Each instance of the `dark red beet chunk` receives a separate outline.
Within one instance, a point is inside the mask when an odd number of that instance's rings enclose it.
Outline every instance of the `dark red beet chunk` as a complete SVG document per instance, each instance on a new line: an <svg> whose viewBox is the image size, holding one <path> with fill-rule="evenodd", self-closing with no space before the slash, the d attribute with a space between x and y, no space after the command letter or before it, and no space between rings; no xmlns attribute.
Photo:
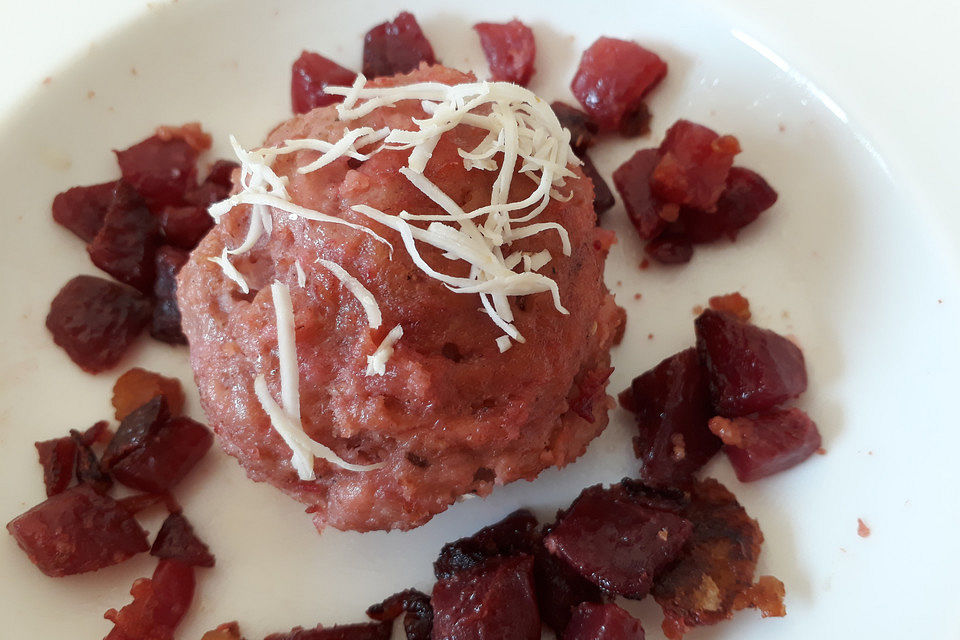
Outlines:
<svg viewBox="0 0 960 640"><path fill-rule="evenodd" d="M493 80L509 82L524 86L528 83L534 71L534 61L536 53L536 45L532 30L519 20L515 19L505 24L489 23L479 23L473 26L480 38L482 48L489 64Z"/></svg>
<svg viewBox="0 0 960 640"><path fill-rule="evenodd" d="M472 535L444 545L434 565L434 572L437 579L443 579L481 564L493 557L527 553L531 553L539 540L536 530L538 525L536 517L527 510L521 509L510 514L499 522L484 528Z"/></svg>
<svg viewBox="0 0 960 640"><path fill-rule="evenodd" d="M665 201L694 208L706 212L714 212L720 195L726 187L726 182L735 155L740 152L739 142L732 136L721 136L707 127L685 120L678 120L668 131L659 148L660 159L653 172L650 183L653 193Z"/></svg>
<svg viewBox="0 0 960 640"><path fill-rule="evenodd" d="M629 407L636 415L639 434L633 439L636 456L641 460L640 479L653 486L682 486L688 483L695 472L708 462L721 447L721 441L709 431L708 422L713 415L707 378L694 348L690 348L665 359L655 367L635 378L627 392Z"/></svg>
<svg viewBox="0 0 960 640"><path fill-rule="evenodd" d="M535 551L534 574L538 604L542 621L556 632L557 637L561 637L569 621L575 607L584 602L602 603L602 590L583 577L567 563L552 554L541 545Z"/></svg>
<svg viewBox="0 0 960 640"><path fill-rule="evenodd" d="M619 129L625 118L631 117L641 106L643 97L666 75L668 65L656 55L633 42L605 37L601 37L584 52L571 85L572 92L601 130L614 131Z"/></svg>
<svg viewBox="0 0 960 640"><path fill-rule="evenodd" d="M710 243L725 235L734 241L740 229L757 219L762 213L776 202L777 194L761 176L750 170L738 167L732 167L727 178L726 186L717 203L715 211L709 214L686 207L681 208L679 218L674 228L693 243Z"/></svg>
<svg viewBox="0 0 960 640"><path fill-rule="evenodd" d="M614 185L621 196L630 219L641 239L648 240L658 236L667 224L661 214L664 204L651 190L650 181L653 171L659 160L658 150L654 149L644 149L637 152L628 160L614 171L613 176Z"/></svg>
<svg viewBox="0 0 960 640"><path fill-rule="evenodd" d="M614 197L608 185L597 170L589 157L585 154L581 157L583 164L582 169L586 177L590 179L594 188L594 197L593 204L595 213L599 216L611 208L615 203Z"/></svg>
<svg viewBox="0 0 960 640"><path fill-rule="evenodd" d="M438 581L434 586L432 600L434 611L433 640L540 640L541 628L533 582L533 558L528 555L493 559L483 564Z"/></svg>
<svg viewBox="0 0 960 640"><path fill-rule="evenodd" d="M404 614L403 624L407 640L430 640L433 626L433 610L428 595L415 589L410 589L390 596L381 603L372 606L367 609L367 615L373 619L382 622L389 622Z"/></svg>
<svg viewBox="0 0 960 640"><path fill-rule="evenodd" d="M555 101L550 105L562 126L570 131L571 135L570 145L577 156L582 156L593 143L593 139L598 130L596 124L592 122L586 113L563 102Z"/></svg>
<svg viewBox="0 0 960 640"><path fill-rule="evenodd" d="M636 110L626 115L621 121L618 133L624 137L633 137L645 135L650 132L650 123L652 119L652 115L645 103L640 103Z"/></svg>
<svg viewBox="0 0 960 640"><path fill-rule="evenodd" d="M393 21L381 23L370 30L365 36L363 52L363 74L368 78L406 73L416 69L422 61L432 65L436 63L435 55L431 46L413 15L403 11Z"/></svg>
<svg viewBox="0 0 960 640"><path fill-rule="evenodd" d="M143 441L141 446L137 447L121 458L112 462L109 469L114 478L128 487L154 493L161 493L167 491L181 481L204 455L212 444L212 436L205 426L187 417L177 417L169 420Z"/></svg>
<svg viewBox="0 0 960 640"><path fill-rule="evenodd" d="M381 623L366 623L347 625L340 625L328 628L324 628L320 625L313 629L305 629L298 627L287 633L278 633L269 635L265 640L389 640L392 632L392 625L388 623Z"/></svg>
<svg viewBox="0 0 960 640"><path fill-rule="evenodd" d="M204 182L206 184L214 184L222 187L228 190L232 187L232 173L241 166L233 161L220 159L216 161L211 167L209 172Z"/></svg>
<svg viewBox="0 0 960 640"><path fill-rule="evenodd" d="M115 365L150 320L150 302L137 292L122 285L92 276L82 275L74 278L66 284L52 301L50 311L46 319L46 326L53 336L54 342L66 351L68 355L76 364L89 373L98 373Z"/></svg>
<svg viewBox="0 0 960 640"><path fill-rule="evenodd" d="M74 187L57 195L54 199L52 205L52 216L55 221L69 230L86 242L92 241L101 227L112 199L117 182L109 182L90 186Z"/></svg>
<svg viewBox="0 0 960 640"><path fill-rule="evenodd" d="M7 528L30 559L45 575L57 577L93 571L116 564L148 549L147 534L131 515L110 498L99 494L88 486L77 486L53 496L8 523Z"/></svg>
<svg viewBox="0 0 960 640"><path fill-rule="evenodd" d="M168 243L181 249L188 250L194 249L214 224L212 217L208 214L206 206L188 205L184 206L169 206L164 208L159 217L160 224L165 238ZM211 196L204 195L199 197L205 200L212 200L211 204L224 198L219 197L221 190L218 186L216 193Z"/></svg>
<svg viewBox="0 0 960 640"><path fill-rule="evenodd" d="M165 206L176 205L183 202L187 190L196 184L196 164L199 153L187 141L179 137L173 137L165 140L155 135L122 151L115 152L124 181L134 187L143 197L152 210L159 213Z"/></svg>
<svg viewBox="0 0 960 640"><path fill-rule="evenodd" d="M191 566L214 567L215 560L209 549L196 535L190 522L181 513L173 513L166 518L152 546L150 553L157 557L177 560Z"/></svg>
<svg viewBox="0 0 960 640"><path fill-rule="evenodd" d="M61 493L69 486L72 479L76 454L76 445L72 437L62 437L35 443L40 463L43 469L44 485L48 497Z"/></svg>
<svg viewBox="0 0 960 640"><path fill-rule="evenodd" d="M709 427L725 444L724 450L734 468L738 479L743 482L756 480L790 468L804 461L821 447L821 437L816 425L804 411L795 408L758 415L754 418L739 417L732 419L717 417L710 420Z"/></svg>
<svg viewBox="0 0 960 640"><path fill-rule="evenodd" d="M330 105L343 100L343 96L330 95L324 92L327 85L352 85L357 74L329 59L314 52L303 51L292 67L291 95L293 113L300 114L308 112L315 108Z"/></svg>
<svg viewBox="0 0 960 640"><path fill-rule="evenodd" d="M103 615L116 626L104 640L173 640L175 629L189 608L194 595L195 581L193 567L173 560L160 560L151 578L142 578L135 581L130 591L134 601L118 610L110 609Z"/></svg>
<svg viewBox="0 0 960 640"><path fill-rule="evenodd" d="M181 316L176 297L176 276L189 257L188 252L169 246L162 246L156 255L156 263L155 267L156 275L153 291L155 300L150 331L151 336L158 340L172 344L186 344L187 342L181 328Z"/></svg>
<svg viewBox="0 0 960 640"><path fill-rule="evenodd" d="M689 262L693 254L693 247L689 240L682 236L666 233L648 242L644 248L645 253L658 262L662 264L683 264Z"/></svg>
<svg viewBox="0 0 960 640"><path fill-rule="evenodd" d="M725 417L735 417L757 412L765 412L803 392L808 385L803 355L800 349L789 340L772 331L746 323L727 313L707 310L696 319L697 350L701 361L707 370L713 404L716 412Z"/></svg>
<svg viewBox="0 0 960 640"><path fill-rule="evenodd" d="M170 417L169 405L165 397L161 394L153 397L141 406L127 414L122 420L117 432L110 441L102 457L102 463L109 469L119 460L140 448L144 447L147 441L154 436Z"/></svg>
<svg viewBox="0 0 960 640"><path fill-rule="evenodd" d="M562 640L645 640L645 635L641 623L620 607L612 603L603 604L583 603L576 609L564 635Z"/></svg>
<svg viewBox="0 0 960 640"><path fill-rule="evenodd" d="M71 430L70 435L76 446L76 477L79 484L88 486L101 494L107 493L113 485L112 479L102 468L97 456L86 442L83 435L75 430Z"/></svg>
<svg viewBox="0 0 960 640"><path fill-rule="evenodd" d="M606 591L629 598L640 599L648 593L658 571L669 564L680 552L691 531L691 523L672 512L655 509L635 498L621 485L615 485L606 490L598 485L585 489L566 512L561 514L556 524L544 539L544 544L548 550L567 562L583 575Z"/></svg>
<svg viewBox="0 0 960 640"><path fill-rule="evenodd" d="M154 257L161 240L161 231L159 223L151 213L138 193L128 184L121 181L117 187L103 225L92 242L87 247L88 254L95 265L118 280L148 294L152 287L154 275Z"/></svg>

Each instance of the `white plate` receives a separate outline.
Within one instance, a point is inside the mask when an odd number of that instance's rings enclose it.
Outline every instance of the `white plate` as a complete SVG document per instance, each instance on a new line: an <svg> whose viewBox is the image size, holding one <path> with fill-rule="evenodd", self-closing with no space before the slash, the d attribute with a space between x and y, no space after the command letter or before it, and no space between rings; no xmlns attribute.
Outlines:
<svg viewBox="0 0 960 640"><path fill-rule="evenodd" d="M760 570L785 580L788 618L762 621L751 612L689 638L957 637L960 621L954 575L960 564L953 530L960 521L958 503L948 491L960 481L953 399L958 347L953 238L901 182L839 106L748 32L732 13L713 14L683 2L610 2L595 10L573 1L553 2L550 11L496 0L471 5L426 0L409 3L444 63L483 72L485 65L470 25L479 19L504 20L516 15L534 27L540 51L533 88L547 98L571 99L566 87L581 50L600 34L634 38L667 58L671 73L651 99L655 127L651 139L608 144L595 160L606 175L638 147L654 143L673 120L683 116L738 136L745 150L739 162L761 171L780 192L779 203L732 246L701 247L688 267L638 270L641 247L617 208L604 221L621 236L608 263L607 281L630 314L625 344L617 349L611 390L618 391L636 374L692 342L692 308L715 294L739 289L752 300L757 323L798 337L805 349L812 385L800 402L820 424L828 453L776 478L739 485L721 456L707 470L729 484L767 535ZM214 156L223 156L228 132L253 145L289 111L289 65L304 47L358 68L362 33L397 10L364 2L325 4L304 0L222 1L161 6L111 35L16 105L0 129L7 153L0 160L5 199L0 249L3 347L0 351L0 519L5 522L42 499L43 489L32 443L109 416L109 389L116 375L86 376L53 345L42 323L50 300L61 284L78 272L95 273L79 241L49 219L49 202L60 189L114 178L113 148L123 148L149 134L157 124L200 120L216 137ZM214 450L178 491L188 515L219 559L215 570L200 570L198 596L177 637L194 638L220 622L239 618L249 639L298 625L360 621L367 605L409 585L430 590L432 559L442 543L471 532L522 505L547 518L590 483L615 481L635 470L629 417L618 409L607 432L570 468L496 490L490 499L466 501L414 532L360 535L329 530L319 537L299 506L266 486L250 484L233 460ZM127 603L130 583L153 570L147 555L91 575L50 580L34 569L8 536L0 536L0 614L5 638L102 637L111 626L99 614ZM143 340L126 361L190 379L185 352ZM647 601L636 608L653 640L660 638L657 608ZM874 532L868 539L857 537L857 518L863 518Z"/></svg>

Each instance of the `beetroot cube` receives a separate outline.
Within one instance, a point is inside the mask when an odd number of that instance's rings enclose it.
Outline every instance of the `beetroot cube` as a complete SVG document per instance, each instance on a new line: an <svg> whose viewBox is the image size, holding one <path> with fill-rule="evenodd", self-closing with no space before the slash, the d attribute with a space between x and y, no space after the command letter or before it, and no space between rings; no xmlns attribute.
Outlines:
<svg viewBox="0 0 960 640"><path fill-rule="evenodd" d="M345 625L338 625L327 629L320 625L313 629L305 629L298 627L287 633L269 634L264 640L390 640L392 632L392 625L388 623L377 622Z"/></svg>
<svg viewBox="0 0 960 640"><path fill-rule="evenodd" d="M99 494L88 486L77 486L53 496L8 523L7 528L30 559L44 574L56 577L94 571L123 561L148 549L147 534L131 515L110 498Z"/></svg>
<svg viewBox="0 0 960 640"><path fill-rule="evenodd" d="M162 211L163 207L182 203L188 189L196 184L196 164L198 156L197 150L181 137L170 137L165 140L155 135L122 151L115 151L123 179L139 192L153 211L158 212Z"/></svg>
<svg viewBox="0 0 960 640"><path fill-rule="evenodd" d="M721 136L707 127L685 120L678 120L668 131L659 148L660 159L651 176L651 186L653 193L665 201L694 208L706 212L713 212L720 196L726 187L726 182L735 155L740 152L740 145L734 136Z"/></svg>
<svg viewBox="0 0 960 640"><path fill-rule="evenodd" d="M684 264L690 261L694 250L693 246L686 237L667 232L661 235L647 243L643 248L646 254L659 263L671 265L678 264Z"/></svg>
<svg viewBox="0 0 960 640"><path fill-rule="evenodd" d="M166 492L182 480L205 454L212 444L212 436L205 426L189 418L181 416L168 420L153 433L143 440L141 444L119 459L111 462L110 472L116 480L131 488L154 493Z"/></svg>
<svg viewBox="0 0 960 640"><path fill-rule="evenodd" d="M482 529L472 535L444 545L434 565L434 572L437 579L442 579L484 563L491 558L532 552L539 540L537 534L538 520L529 510L521 509L510 514L500 521Z"/></svg>
<svg viewBox="0 0 960 640"><path fill-rule="evenodd" d="M62 437L35 443L40 463L43 469L44 485L48 497L61 493L69 486L72 478L76 454L76 445L72 437Z"/></svg>
<svg viewBox="0 0 960 640"><path fill-rule="evenodd" d="M76 477L79 484L88 486L101 494L106 494L113 485L112 479L102 468L99 460L89 444L85 440L84 435L75 430L71 430L70 435L76 446Z"/></svg>
<svg viewBox="0 0 960 640"><path fill-rule="evenodd" d="M211 167L209 172L204 182L206 184L214 184L222 187L228 190L232 187L232 176L234 171L240 167L238 163L233 161L220 159L216 161Z"/></svg>
<svg viewBox="0 0 960 640"><path fill-rule="evenodd" d="M540 544L535 551L534 574L538 604L542 621L554 631L557 637L561 637L569 622L575 608L580 604L586 602L597 603L602 602L602 592L599 587L583 577L565 561L552 554Z"/></svg>
<svg viewBox="0 0 960 640"><path fill-rule="evenodd" d="M592 122L587 114L576 108L560 101L554 101L550 105L562 126L571 132L570 145L577 156L582 156L593 143L593 139L598 130L596 124Z"/></svg>
<svg viewBox="0 0 960 640"><path fill-rule="evenodd" d="M173 513L168 516L163 523L151 548L151 555L161 558L174 559L191 566L214 567L215 560L209 549L196 535L190 522L181 513Z"/></svg>
<svg viewBox="0 0 960 640"><path fill-rule="evenodd" d="M155 301L150 331L151 336L158 340L172 344L186 344L187 340L181 329L181 317L176 296L176 276L189 257L188 253L179 249L168 246L164 246L157 252L155 269L156 275L153 292Z"/></svg>
<svg viewBox="0 0 960 640"><path fill-rule="evenodd" d="M144 447L156 434L170 418L170 412L168 402L165 396L161 394L153 397L139 407L131 411L123 418L117 431L109 442L102 457L102 462L108 470L118 461L135 451Z"/></svg>
<svg viewBox="0 0 960 640"><path fill-rule="evenodd" d="M433 640L472 640L481 638L491 640L540 640L541 628L533 581L533 558L526 555L495 559L438 581L434 587L432 597L434 616Z"/></svg>
<svg viewBox="0 0 960 640"><path fill-rule="evenodd" d="M433 609L428 595L415 589L409 589L392 595L381 603L373 605L367 609L367 615L373 619L382 622L389 622L404 614L403 625L407 640L430 640L433 626Z"/></svg>
<svg viewBox="0 0 960 640"><path fill-rule="evenodd" d="M482 48L489 64L493 80L509 82L523 86L527 85L534 71L534 62L536 51L536 45L532 30L519 20L515 19L505 24L491 23L477 23L473 28L478 33Z"/></svg>
<svg viewBox="0 0 960 640"><path fill-rule="evenodd" d="M381 23L373 28L365 35L363 53L363 74L368 78L412 72L423 62L431 65L437 63L432 47L422 31L414 16L404 10L393 21Z"/></svg>
<svg viewBox="0 0 960 640"><path fill-rule="evenodd" d="M593 185L594 191L594 195L593 204L596 215L599 216L614 206L615 202L614 197L609 187L606 182L595 167L589 156L585 153L580 157L583 162L582 169L586 177L590 179Z"/></svg>
<svg viewBox="0 0 960 640"><path fill-rule="evenodd" d="M664 204L651 190L650 181L653 171L659 160L658 150L654 149L644 149L637 152L628 160L614 171L613 176L614 185L620 194L630 219L641 239L648 240L657 237L667 224L661 215Z"/></svg>
<svg viewBox="0 0 960 640"><path fill-rule="evenodd" d="M724 233L732 239L736 237L738 230L757 219L761 213L773 206L778 198L777 192L757 173L743 167L732 167L729 172L725 188L718 201L715 215L724 221Z"/></svg>
<svg viewBox="0 0 960 640"><path fill-rule="evenodd" d="M315 108L341 102L343 97L325 93L325 88L329 85L352 85L357 74L329 59L314 52L303 51L300 56L293 64L291 88L292 108L295 114L305 113Z"/></svg>
<svg viewBox="0 0 960 640"><path fill-rule="evenodd" d="M161 241L160 225L137 192L129 185L121 181L118 185L103 225L92 242L87 247L88 254L95 265L118 280L148 294L152 288L154 273L154 258Z"/></svg>
<svg viewBox="0 0 960 640"><path fill-rule="evenodd" d="M189 251L197 247L200 241L213 226L214 222L204 206L186 205L184 206L169 206L164 208L159 217L160 224L166 241L171 245Z"/></svg>
<svg viewBox="0 0 960 640"><path fill-rule="evenodd" d="M135 581L130 591L134 601L118 610L110 609L103 616L116 625L104 640L173 640L175 630L191 604L194 595L195 581L193 568L177 561L164 559L159 562L151 578L142 578Z"/></svg>
<svg viewBox="0 0 960 640"><path fill-rule="evenodd" d="M622 608L612 603L603 604L583 603L576 609L564 635L562 640L645 640L645 635L641 623Z"/></svg>
<svg viewBox="0 0 960 640"><path fill-rule="evenodd" d="M57 345L64 349L74 362L89 373L97 373L115 365L150 319L150 302L135 291L124 286L96 277L81 275L70 280L60 291L52 302L46 325Z"/></svg>
<svg viewBox="0 0 960 640"><path fill-rule="evenodd" d="M656 55L633 42L606 37L601 37L584 52L571 85L572 92L593 120L602 131L614 131L620 128L623 121L639 110L643 98L667 73L667 64Z"/></svg>
<svg viewBox="0 0 960 640"><path fill-rule="evenodd" d="M742 321L733 315L708 309L696 319L697 350L701 361L707 370L713 406L717 413L726 417L742 416L750 413L767 411L803 392L807 386L807 378L802 351L791 341L770 330L762 329Z"/></svg>
<svg viewBox="0 0 960 640"><path fill-rule="evenodd" d="M544 547L575 568L581 575L609 593L639 600L648 593L657 573L679 554L692 529L690 522L672 512L656 509L631 495L621 484L605 489L596 485L584 490L565 513L560 514L558 521L544 539Z"/></svg>
<svg viewBox="0 0 960 640"><path fill-rule="evenodd" d="M790 468L804 461L821 447L821 437L816 425L804 411L795 408L757 415L753 418L740 417L732 419L717 417L710 420L710 429L725 442L724 451L732 464L739 480L745 482L756 480Z"/></svg>
<svg viewBox="0 0 960 640"><path fill-rule="evenodd" d="M642 462L639 477L646 483L656 486L682 486L689 482L693 474L709 461L721 446L721 441L709 431L708 422L713 413L707 378L694 348L690 348L665 359L655 367L634 379L628 392L630 408L636 415L639 434L634 439L635 453Z"/></svg>
<svg viewBox="0 0 960 640"><path fill-rule="evenodd" d="M112 199L117 181L89 186L74 187L57 195L52 204L52 216L55 221L71 231L86 242L92 241L101 227Z"/></svg>

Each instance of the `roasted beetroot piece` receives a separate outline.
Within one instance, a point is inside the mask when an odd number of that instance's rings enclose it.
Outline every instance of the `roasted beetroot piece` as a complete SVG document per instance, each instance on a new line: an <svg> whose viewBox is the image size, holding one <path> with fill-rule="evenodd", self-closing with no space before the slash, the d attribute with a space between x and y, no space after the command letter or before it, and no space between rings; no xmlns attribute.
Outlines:
<svg viewBox="0 0 960 640"><path fill-rule="evenodd" d="M758 578L757 582L736 597L733 604L733 610L737 611L748 608L753 608L759 610L762 617L783 617L787 614L783 601L785 594L785 588L783 582L773 576L765 575Z"/></svg>
<svg viewBox="0 0 960 640"><path fill-rule="evenodd" d="M739 480L745 482L756 480L788 469L804 461L821 447L821 437L816 425L804 411L795 408L757 415L753 418L740 417L732 419L717 417L710 419L709 427L725 444L724 451L732 464Z"/></svg>
<svg viewBox="0 0 960 640"><path fill-rule="evenodd" d="M59 194L54 199L52 205L52 216L55 221L69 230L86 242L92 241L101 227L113 197L117 182L106 183L88 186L75 187Z"/></svg>
<svg viewBox="0 0 960 640"><path fill-rule="evenodd" d="M147 534L131 515L110 498L99 494L87 486L76 486L53 496L8 523L7 528L30 559L45 575L57 577L93 571L119 563L148 549Z"/></svg>
<svg viewBox="0 0 960 640"><path fill-rule="evenodd" d="M584 52L571 85L572 92L601 131L615 131L641 107L643 97L667 74L667 64L656 55L633 42L606 37L601 37Z"/></svg>
<svg viewBox="0 0 960 640"><path fill-rule="evenodd" d="M647 135L650 131L650 123L652 119L652 115L645 103L640 103L636 110L631 113L626 115L621 121L618 133L624 137L633 137Z"/></svg>
<svg viewBox="0 0 960 640"><path fill-rule="evenodd" d="M188 251L194 249L214 224L212 217L207 212L206 205L187 205L183 206L166 206L159 215L159 220L166 242L174 246ZM217 186L212 189L208 189L201 194L194 192L192 197L212 203L222 199L223 189Z"/></svg>
<svg viewBox="0 0 960 640"><path fill-rule="evenodd" d="M693 243L706 243L713 242L724 236L735 241L740 229L755 220L776 202L778 195L761 176L750 170L738 167L732 167L727 178L726 187L718 201L714 212L707 214L701 211L687 207L682 208L675 228Z"/></svg>
<svg viewBox="0 0 960 640"><path fill-rule="evenodd" d="M220 159L216 161L211 167L203 184L214 184L229 190L232 186L232 176L234 171L240 167L238 163L233 161Z"/></svg>
<svg viewBox="0 0 960 640"><path fill-rule="evenodd" d="M66 489L70 484L73 474L77 447L74 441L70 436L36 442L35 446L37 450L40 464L43 469L43 475L46 495L50 497L60 493Z"/></svg>
<svg viewBox="0 0 960 640"><path fill-rule="evenodd" d="M581 157L583 164L582 169L586 177L590 179L594 188L594 198L593 203L595 211L598 217L614 206L615 202L614 197L609 187L594 165L589 156L584 153Z"/></svg>
<svg viewBox="0 0 960 640"><path fill-rule="evenodd" d="M122 285L97 277L82 275L71 279L60 291L52 302L46 323L55 343L66 351L68 355L76 364L89 373L97 373L115 366L150 319L150 302L137 292Z"/></svg>
<svg viewBox="0 0 960 640"><path fill-rule="evenodd" d="M719 198L726 187L728 174L732 166L734 156L740 152L740 145L734 136L721 136L707 127L685 120L678 120L668 131L659 148L660 159L651 176L651 187L654 194L665 201L694 208L706 212L714 212Z"/></svg>
<svg viewBox="0 0 960 640"><path fill-rule="evenodd" d="M677 556L691 532L691 523L672 512L655 509L637 499L620 484L606 489L596 485L584 490L567 511L560 514L557 522L544 539L544 545L549 551L568 563L586 578L609 593L635 599L643 598L649 591L655 576Z"/></svg>
<svg viewBox="0 0 960 640"><path fill-rule="evenodd" d="M708 303L709 307L714 310L730 313L745 322L750 320L751 314L748 299L738 292L718 296L713 296L709 298Z"/></svg>
<svg viewBox="0 0 960 640"><path fill-rule="evenodd" d="M493 23L477 23L473 28L478 33L482 47L490 68L492 79L496 81L503 81L526 86L534 72L534 61L536 53L536 45L532 30L519 20L515 19L505 24Z"/></svg>
<svg viewBox="0 0 960 640"><path fill-rule="evenodd" d="M658 150L654 149L641 149L613 172L613 182L622 199L628 215L640 238L644 240L649 240L659 235L667 224L661 214L665 204L651 192L650 181L652 173L659 160Z"/></svg>
<svg viewBox="0 0 960 640"><path fill-rule="evenodd" d="M164 246L156 253L155 266L156 275L153 287L154 301L153 313L150 328L150 333L153 338L171 344L186 344L187 340L181 329L181 317L176 296L176 276L189 257L188 252L169 246Z"/></svg>
<svg viewBox="0 0 960 640"><path fill-rule="evenodd" d="M437 62L432 48L413 15L403 11L392 21L382 23L374 27L365 35L363 53L363 74L368 78L406 73L416 69L422 61L431 65Z"/></svg>
<svg viewBox="0 0 960 640"><path fill-rule="evenodd" d="M201 640L243 640L238 623L235 621L219 624L216 628L206 632L201 638Z"/></svg>
<svg viewBox="0 0 960 640"><path fill-rule="evenodd" d="M177 561L164 559L159 562L151 578L141 578L135 581L130 591L134 601L118 610L110 609L103 616L115 624L114 628L104 640L173 640L175 629L189 608L194 595L195 581L193 568Z"/></svg>
<svg viewBox="0 0 960 640"><path fill-rule="evenodd" d="M264 640L389 640L392 632L392 624L377 622L335 626L326 629L320 625L313 629L306 629L298 627L286 633L277 633L267 636Z"/></svg>
<svg viewBox="0 0 960 640"><path fill-rule="evenodd" d="M76 447L76 459L75 466L77 479L79 484L88 486L101 494L106 494L112 486L113 482L109 475L103 470L97 456L85 440L84 435L75 430L70 430L70 436Z"/></svg>
<svg viewBox="0 0 960 640"><path fill-rule="evenodd" d="M791 341L775 332L746 323L727 313L708 309L695 320L698 354L707 371L713 405L717 413L725 417L737 417L756 412L765 412L803 392L807 386L807 376L802 351Z"/></svg>
<svg viewBox="0 0 960 640"><path fill-rule="evenodd" d="M166 492L182 480L205 454L212 444L212 436L207 427L189 418L180 416L170 419L143 441L141 446L137 447L121 458L112 462L109 469L114 478L128 487L154 493Z"/></svg>
<svg viewBox="0 0 960 640"><path fill-rule="evenodd" d="M659 263L671 265L678 264L685 264L691 260L693 253L693 246L686 237L666 233L648 242L644 247L645 253Z"/></svg>
<svg viewBox="0 0 960 640"><path fill-rule="evenodd" d="M693 523L693 532L683 552L671 567L656 577L652 593L664 612L663 631L669 639L678 640L686 631L695 626L712 624L731 617L736 600L751 587L763 536L756 521L750 518L731 493L716 480L708 479L691 486L689 503L682 514Z"/></svg>
<svg viewBox="0 0 960 640"><path fill-rule="evenodd" d="M538 603L542 622L554 630L558 638L562 636L575 607L585 602L597 603L602 602L602 591L594 584L586 579L563 560L552 554L541 545L535 550L534 576Z"/></svg>
<svg viewBox="0 0 960 640"><path fill-rule="evenodd" d="M150 551L151 555L161 558L177 560L187 565L203 567L214 567L215 560L208 547L196 535L191 524L182 513L172 513L164 521L157 535Z"/></svg>
<svg viewBox="0 0 960 640"><path fill-rule="evenodd" d="M118 378L114 385L112 401L115 411L115 419L122 421L133 411L158 396L164 396L170 414L175 416L181 414L184 403L184 395L179 379L166 377L139 367L135 367L127 371Z"/></svg>
<svg viewBox="0 0 960 640"><path fill-rule="evenodd" d="M160 225L137 192L128 184L121 181L117 187L102 226L94 239L87 247L88 254L95 265L118 280L148 294L153 286L154 270L154 257L161 240Z"/></svg>
<svg viewBox="0 0 960 640"><path fill-rule="evenodd" d="M303 51L292 67L291 96L293 113L300 114L308 112L315 108L330 105L343 100L343 96L330 95L324 92L327 85L352 85L356 77L356 73L319 54L307 51Z"/></svg>
<svg viewBox="0 0 960 640"><path fill-rule="evenodd" d="M166 398L161 394L153 397L141 406L130 412L123 418L117 431L109 443L102 457L102 462L108 470L117 462L134 451L143 448L146 444L170 418L170 410Z"/></svg>
<svg viewBox="0 0 960 640"><path fill-rule="evenodd" d="M538 541L537 529L538 521L530 511L522 509L510 514L500 521L482 529L472 535L444 545L434 565L434 572L437 579L443 579L481 564L491 558L532 552Z"/></svg>
<svg viewBox="0 0 960 640"><path fill-rule="evenodd" d="M366 612L369 617L380 622L391 622L402 614L404 615L403 624L407 640L430 640L433 626L433 610L428 595L415 589L409 589L390 596L381 603L369 607Z"/></svg>
<svg viewBox="0 0 960 640"><path fill-rule="evenodd" d="M152 211L159 213L165 206L176 205L184 201L184 197L188 189L196 184L196 167L198 152L192 145L181 137L170 137L165 140L155 135L122 151L115 151L124 182L128 183L142 195Z"/></svg>
<svg viewBox="0 0 960 640"><path fill-rule="evenodd" d="M181 510L179 506L173 499L172 495L168 494L139 493L118 499L117 501L121 508L133 515L140 513L140 512L158 505L164 505L170 513L177 513Z"/></svg>
<svg viewBox="0 0 960 640"><path fill-rule="evenodd" d="M582 157L585 152L594 143L594 137L598 131L596 124L592 122L587 114L579 109L560 101L554 101L550 105L562 126L570 131L571 135L570 145L575 154Z"/></svg>
<svg viewBox="0 0 960 640"><path fill-rule="evenodd" d="M706 464L721 447L721 441L709 431L708 425L712 412L707 378L694 348L690 348L673 355L634 379L629 390L624 393L624 399L636 416L639 433L634 439L634 450L641 463L639 478L652 486L682 486L688 483L696 471Z"/></svg>
<svg viewBox="0 0 960 640"><path fill-rule="evenodd" d="M494 558L483 564L440 580L435 584L432 597L434 613L433 640L462 640L475 639L496 640L540 640L541 628L533 581L533 557L526 555L502 558Z"/></svg>
<svg viewBox="0 0 960 640"><path fill-rule="evenodd" d="M622 608L612 603L603 604L583 603L575 611L563 637L563 640L644 640L645 636L641 623Z"/></svg>

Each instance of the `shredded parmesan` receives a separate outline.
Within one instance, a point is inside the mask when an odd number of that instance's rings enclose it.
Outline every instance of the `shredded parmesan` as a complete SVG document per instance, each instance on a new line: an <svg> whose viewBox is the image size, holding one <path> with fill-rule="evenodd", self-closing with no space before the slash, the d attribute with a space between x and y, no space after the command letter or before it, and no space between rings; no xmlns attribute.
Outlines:
<svg viewBox="0 0 960 640"><path fill-rule="evenodd" d="M368 319L369 327L374 330L381 325L382 317L379 306L370 291L364 287L362 283L350 274L337 263L324 259L317 259L317 262L329 270L351 293L360 303L363 308Z"/></svg>
<svg viewBox="0 0 960 640"><path fill-rule="evenodd" d="M388 333L372 355L367 356L367 363L366 376L377 375L383 376L386 372L386 364L393 352L395 343L402 337L403 333L402 326L397 325Z"/></svg>
<svg viewBox="0 0 960 640"><path fill-rule="evenodd" d="M298 284L301 288L306 286L306 275L299 261L295 261L295 266Z"/></svg>
<svg viewBox="0 0 960 640"><path fill-rule="evenodd" d="M511 339L507 336L501 336L496 339L496 343L498 347L500 352L503 353L510 349L512 345Z"/></svg>
<svg viewBox="0 0 960 640"><path fill-rule="evenodd" d="M220 257L209 257L208 260L220 266L226 276L231 280L237 283L243 293L248 295L249 291L249 287L245 279L229 260L228 250L225 248Z"/></svg>

